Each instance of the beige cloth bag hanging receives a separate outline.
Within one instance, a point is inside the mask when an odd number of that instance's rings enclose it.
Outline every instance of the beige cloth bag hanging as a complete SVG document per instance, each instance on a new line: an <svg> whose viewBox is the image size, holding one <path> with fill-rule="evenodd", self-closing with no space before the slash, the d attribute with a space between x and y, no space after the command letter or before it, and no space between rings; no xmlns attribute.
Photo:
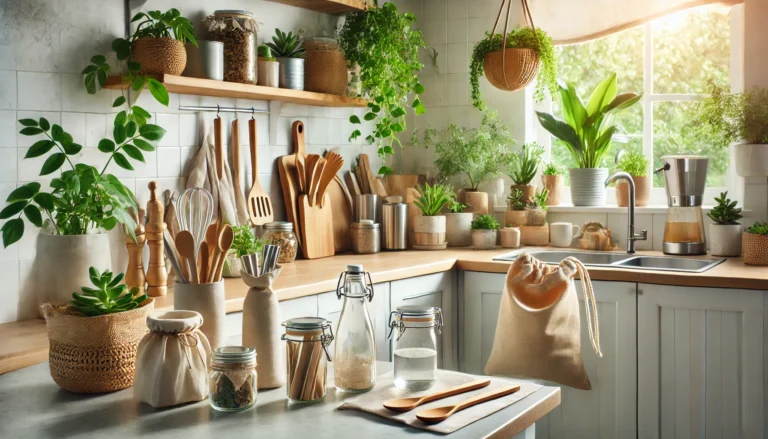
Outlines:
<svg viewBox="0 0 768 439"><path fill-rule="evenodd" d="M243 346L256 348L257 357L257 389L269 389L279 387L286 383L286 370L284 353L285 349L281 340L283 332L281 325L282 317L277 296L272 289L272 284L279 274L282 267L278 266L274 271L265 274L257 278L241 269L241 276L243 280L250 288L243 305L243 323L242 340Z"/></svg>
<svg viewBox="0 0 768 439"><path fill-rule="evenodd" d="M211 348L206 337L199 329L203 322L202 315L193 311L159 311L149 315L145 321L151 332L145 336L139 344L134 385L134 394L135 398L157 408L204 400L208 395L208 369L210 365Z"/></svg>
<svg viewBox="0 0 768 439"><path fill-rule="evenodd" d="M579 304L573 279L577 272L581 280L584 297L587 325L592 346L598 357L602 357L599 345L599 334L597 310L591 282L586 268L576 258L568 257L557 266L549 266L527 254L521 254L512 264L507 275L492 351L485 369L486 374L512 376L548 380L582 390L591 390L591 384L585 370L581 353Z"/></svg>

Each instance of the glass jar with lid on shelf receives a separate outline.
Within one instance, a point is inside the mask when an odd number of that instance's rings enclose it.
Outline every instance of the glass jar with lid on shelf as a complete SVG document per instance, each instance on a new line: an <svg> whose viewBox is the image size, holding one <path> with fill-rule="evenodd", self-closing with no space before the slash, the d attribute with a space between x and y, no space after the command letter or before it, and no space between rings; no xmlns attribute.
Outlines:
<svg viewBox="0 0 768 439"><path fill-rule="evenodd" d="M280 253L278 259L278 263L283 264L292 262L296 259L298 248L298 244L296 236L293 230L293 223L284 221L275 221L264 225L264 231L261 238L265 244L270 244L280 246Z"/></svg>
<svg viewBox="0 0 768 439"><path fill-rule="evenodd" d="M210 396L210 403L213 408L220 411L241 411L252 407L256 404L257 390L256 354L255 348L237 346L226 346L214 349L212 356L211 372L209 376Z"/></svg>

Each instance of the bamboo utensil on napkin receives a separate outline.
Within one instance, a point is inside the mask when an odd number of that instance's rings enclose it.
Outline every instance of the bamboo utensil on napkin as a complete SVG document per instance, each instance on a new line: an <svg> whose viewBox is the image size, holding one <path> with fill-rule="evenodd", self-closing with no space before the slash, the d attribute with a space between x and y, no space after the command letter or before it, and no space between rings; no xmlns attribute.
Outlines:
<svg viewBox="0 0 768 439"><path fill-rule="evenodd" d="M474 381L458 386L442 391L419 397L400 398L386 401L382 404L387 409L398 412L404 412L409 411L423 404L433 401L464 393L486 387L490 384L490 379L483 379Z"/></svg>
<svg viewBox="0 0 768 439"><path fill-rule="evenodd" d="M416 417L423 422L428 423L435 423L443 421L455 413L461 410L514 393L520 390L520 385L509 386L473 397L456 404L437 408L423 410L416 413Z"/></svg>

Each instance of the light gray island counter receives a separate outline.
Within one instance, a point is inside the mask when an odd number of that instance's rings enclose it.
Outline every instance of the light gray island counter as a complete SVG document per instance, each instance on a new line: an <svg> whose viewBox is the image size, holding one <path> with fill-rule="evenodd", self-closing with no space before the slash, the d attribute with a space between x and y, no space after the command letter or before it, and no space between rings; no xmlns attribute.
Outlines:
<svg viewBox="0 0 768 439"><path fill-rule="evenodd" d="M372 415L352 410L336 410L343 401L354 396L335 392L330 369L328 395L322 403L310 405L287 405L284 388L258 392L257 407L240 413L220 413L209 408L208 400L166 409L156 409L133 400L133 389L98 395L77 395L61 389L51 379L46 362L0 376L0 438L83 438L120 439L137 437L194 439L199 438L296 438L317 439L423 437L472 438L520 438L533 439L535 422L560 404L560 388L544 387L514 404L448 435L442 435L413 428ZM380 362L377 369L381 374L392 370L392 363Z"/></svg>

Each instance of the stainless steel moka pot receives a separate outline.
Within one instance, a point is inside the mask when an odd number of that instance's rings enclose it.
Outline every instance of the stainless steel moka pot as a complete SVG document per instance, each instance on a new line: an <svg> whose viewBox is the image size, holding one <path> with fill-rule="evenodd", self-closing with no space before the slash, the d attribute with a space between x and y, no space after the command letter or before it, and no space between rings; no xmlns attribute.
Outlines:
<svg viewBox="0 0 768 439"><path fill-rule="evenodd" d="M668 203L668 208L662 246L663 253L674 255L699 255L706 254L706 246L702 207L709 157L701 156L693 156L675 155L662 157L663 166L654 172L664 172L665 186Z"/></svg>

